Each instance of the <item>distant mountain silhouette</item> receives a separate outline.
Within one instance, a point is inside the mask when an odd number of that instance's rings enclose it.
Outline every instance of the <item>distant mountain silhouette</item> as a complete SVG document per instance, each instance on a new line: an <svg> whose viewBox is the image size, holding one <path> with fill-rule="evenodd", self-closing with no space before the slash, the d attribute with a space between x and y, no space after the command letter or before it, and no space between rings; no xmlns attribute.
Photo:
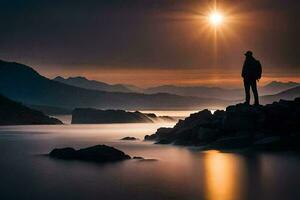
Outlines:
<svg viewBox="0 0 300 200"><path fill-rule="evenodd" d="M203 98L213 98L231 100L238 100L244 97L244 89L226 89L218 87L195 86L191 86L187 87L170 85L165 85L156 87L149 88L144 90L144 92L148 94L163 93L167 93L185 96L195 96ZM259 92L261 96L265 95L276 94L285 90L291 89L291 88L295 87L300 86L300 83L292 82L286 82L288 83L274 81L272 82L259 88Z"/></svg>
<svg viewBox="0 0 300 200"><path fill-rule="evenodd" d="M165 85L156 87L149 88L144 90L144 92L148 94L163 93L167 93L185 96L195 96L203 98L218 98L234 100L241 98L244 95L243 90L239 89L225 89L217 87L196 86L191 86L187 87L181 86L168 85Z"/></svg>
<svg viewBox="0 0 300 200"><path fill-rule="evenodd" d="M42 112L31 109L25 106L20 103L13 101L1 95L0 96L0 125L27 125L48 124L62 124L62 122L57 119L49 117L43 114Z"/></svg>
<svg viewBox="0 0 300 200"><path fill-rule="evenodd" d="M284 82L272 81L272 82L268 84L261 88L260 87L260 92L265 95L267 95L279 93L284 91L295 87L300 86L300 83L292 82Z"/></svg>
<svg viewBox="0 0 300 200"><path fill-rule="evenodd" d="M265 104L268 103L275 101L278 101L278 99L291 100L296 99L294 98L300 97L300 86L298 86L293 88L292 88L279 93L274 95L268 95L261 97L261 102Z"/></svg>
<svg viewBox="0 0 300 200"><path fill-rule="evenodd" d="M162 93L166 93L173 94L183 96L193 96L203 98L212 98L228 100L238 100L244 97L244 89L240 88L236 89L227 89L219 87L195 86L186 86L164 85L144 89L133 85L127 85L121 84L111 85L106 83L88 79L84 77L70 77L66 79L60 76L59 76L52 80L70 85L75 86L82 88L96 90L112 92L120 92L131 93L129 92L152 94ZM261 96L266 95L276 94L285 90L287 90L300 85L300 83L292 82L283 82L273 81L266 85L259 88L259 92Z"/></svg>
<svg viewBox="0 0 300 200"><path fill-rule="evenodd" d="M134 86L136 85L123 84L123 85L132 91L136 93L144 93L145 91L145 89L140 87Z"/></svg>
<svg viewBox="0 0 300 200"><path fill-rule="evenodd" d="M21 102L28 105L48 106L65 108L90 107L105 109L133 109L137 110L142 109L197 109L204 107L224 106L229 103L226 101L217 99L207 98L186 97L168 94L154 94L150 95L134 93L105 92L85 89L69 85L54 81L42 76L30 67L19 63L0 61L0 93L1 93L10 98Z"/></svg>
<svg viewBox="0 0 300 200"><path fill-rule="evenodd" d="M111 92L127 92L125 93L134 92L122 84L118 84L112 85L106 83L93 80L88 80L87 78L83 77L72 77L66 78L66 79L60 76L57 77L52 80L57 81L66 84L79 87L82 88L96 90Z"/></svg>

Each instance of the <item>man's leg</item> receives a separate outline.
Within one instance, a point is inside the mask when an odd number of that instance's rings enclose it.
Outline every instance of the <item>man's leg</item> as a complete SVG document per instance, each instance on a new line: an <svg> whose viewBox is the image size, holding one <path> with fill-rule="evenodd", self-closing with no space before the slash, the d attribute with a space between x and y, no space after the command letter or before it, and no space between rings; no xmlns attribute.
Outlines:
<svg viewBox="0 0 300 200"><path fill-rule="evenodd" d="M249 80L244 79L244 83L245 93L246 100L245 103L250 104L250 84Z"/></svg>
<svg viewBox="0 0 300 200"><path fill-rule="evenodd" d="M256 80L252 80L251 82L251 86L253 93L255 101L254 105L259 105L259 98L257 89L257 85Z"/></svg>

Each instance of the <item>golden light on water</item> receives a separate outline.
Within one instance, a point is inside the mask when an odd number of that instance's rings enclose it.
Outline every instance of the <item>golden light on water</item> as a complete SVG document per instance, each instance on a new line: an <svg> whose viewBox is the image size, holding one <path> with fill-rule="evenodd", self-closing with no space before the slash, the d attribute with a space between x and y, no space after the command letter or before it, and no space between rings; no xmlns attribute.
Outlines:
<svg viewBox="0 0 300 200"><path fill-rule="evenodd" d="M240 181L242 180L241 174L242 176L242 160L239 160L237 156L229 154L225 154L214 151L208 151L204 158L204 164L206 172L206 176L205 180L206 184L207 199L212 200L230 200L234 197L240 197L241 187L240 189L241 185Z"/></svg>

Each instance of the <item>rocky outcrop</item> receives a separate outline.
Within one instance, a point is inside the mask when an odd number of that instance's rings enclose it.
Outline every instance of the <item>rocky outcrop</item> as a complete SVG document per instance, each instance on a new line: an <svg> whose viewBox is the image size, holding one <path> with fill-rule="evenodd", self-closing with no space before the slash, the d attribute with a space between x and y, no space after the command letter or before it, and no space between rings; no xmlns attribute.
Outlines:
<svg viewBox="0 0 300 200"><path fill-rule="evenodd" d="M106 162L110 162L121 161L131 159L131 157L123 152L113 147L108 146L104 145L97 145L95 146L94 146L82 149L76 150L74 148L66 147L68 148L55 149L50 152L49 156L53 158L68 160L78 160L95 162L99 162L101 163Z"/></svg>
<svg viewBox="0 0 300 200"><path fill-rule="evenodd" d="M25 106L20 103L13 101L1 95L0 96L0 125L39 125L43 124L48 125L57 124L61 124L63 123L59 120L48 116L39 111L29 108Z"/></svg>
<svg viewBox="0 0 300 200"><path fill-rule="evenodd" d="M155 134L145 136L145 140L152 140L159 144L195 145L200 146L204 149L285 149L300 149L300 98L297 98L293 101L282 100L263 106L251 106L243 104L239 104L227 107L225 111L217 111L213 114L207 109L191 115L184 120L180 120L173 128L159 128Z"/></svg>
<svg viewBox="0 0 300 200"><path fill-rule="evenodd" d="M88 108L76 108L72 113L72 124L94 124L115 123L151 123L155 122L159 120L165 120L166 117L159 117L154 114L145 114L138 111L132 112L130 112L122 110L100 110ZM168 117L167 121L169 121L173 118Z"/></svg>
<svg viewBox="0 0 300 200"><path fill-rule="evenodd" d="M140 140L137 138L128 136L121 139L122 140L126 140L131 141Z"/></svg>

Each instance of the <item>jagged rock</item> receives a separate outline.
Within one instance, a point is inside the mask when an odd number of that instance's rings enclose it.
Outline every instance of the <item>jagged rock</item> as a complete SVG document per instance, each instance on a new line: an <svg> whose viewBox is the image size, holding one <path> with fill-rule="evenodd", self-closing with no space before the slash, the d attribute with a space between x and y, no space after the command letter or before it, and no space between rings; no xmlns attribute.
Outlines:
<svg viewBox="0 0 300 200"><path fill-rule="evenodd" d="M149 140L147 141L156 140L158 138L165 138L169 135L167 134L170 134L173 129L171 128L167 128L161 127L163 128L159 128L156 132L155 134L150 135L146 135L144 138L144 140Z"/></svg>
<svg viewBox="0 0 300 200"><path fill-rule="evenodd" d="M180 120L173 128L159 128L156 133L152 135L145 136L145 140L154 140L158 144L194 145L201 146L211 149L235 149L242 148L263 149L263 147L270 149L299 149L300 139L300 97L292 101L281 100L265 106L251 106L244 104L239 104L227 107L225 111L217 111L212 115L207 109L194 114L193 114L184 120ZM262 143L265 138L276 137L280 136L279 141L274 141L267 143Z"/></svg>
<svg viewBox="0 0 300 200"><path fill-rule="evenodd" d="M197 113L191 114L189 117L184 120L179 120L179 121L175 126L174 128L176 129L177 128L179 129L184 127L185 128L193 128L194 126L201 125L205 125L209 123L212 120L213 116L211 112L208 110L206 109Z"/></svg>
<svg viewBox="0 0 300 200"><path fill-rule="evenodd" d="M94 146L82 149L76 150L72 148L68 147L67 148L55 149L50 152L49 156L55 158L69 160L80 160L84 161L101 162L110 162L126 160L131 158L130 156L119 150L113 147L108 146L104 145L97 145L95 146Z"/></svg>
<svg viewBox="0 0 300 200"><path fill-rule="evenodd" d="M262 108L262 106L251 106L244 104L238 104L234 106L230 106L226 108L226 113L224 119L224 124L223 128L228 131L249 130L255 130L260 129L265 116L264 115Z"/></svg>
<svg viewBox="0 0 300 200"><path fill-rule="evenodd" d="M199 126L207 126L211 123L212 119L212 115L213 116L209 110L204 110L197 113L192 114L187 118L184 120L179 120L179 122L173 127L175 128L162 128L158 129L156 133L152 135L148 136L150 135L145 136L145 140L156 140L158 145L159 144L167 144L174 143L180 145L189 145L192 140L194 144L196 141L197 143L198 131Z"/></svg>

